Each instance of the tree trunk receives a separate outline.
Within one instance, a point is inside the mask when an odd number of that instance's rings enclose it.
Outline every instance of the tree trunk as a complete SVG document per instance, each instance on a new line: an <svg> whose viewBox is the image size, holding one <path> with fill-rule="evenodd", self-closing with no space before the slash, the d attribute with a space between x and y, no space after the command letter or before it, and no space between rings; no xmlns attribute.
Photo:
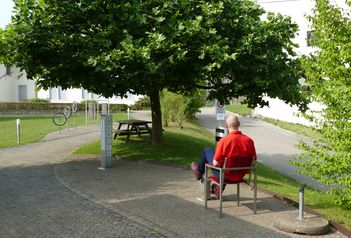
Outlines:
<svg viewBox="0 0 351 238"><path fill-rule="evenodd" d="M150 94L151 111L152 115L152 144L155 145L162 145L163 143L162 130L162 118L160 102L160 96L158 87L154 85L156 87L151 87Z"/></svg>

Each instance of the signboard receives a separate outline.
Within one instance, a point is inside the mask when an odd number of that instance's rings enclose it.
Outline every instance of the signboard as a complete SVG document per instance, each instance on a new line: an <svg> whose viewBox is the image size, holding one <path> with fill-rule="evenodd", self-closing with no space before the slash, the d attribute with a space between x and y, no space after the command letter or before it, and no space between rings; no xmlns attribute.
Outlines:
<svg viewBox="0 0 351 238"><path fill-rule="evenodd" d="M100 134L101 138L101 165L98 169L104 169L109 168L111 167L112 157L112 117L111 113L106 115L102 115L101 118L101 130Z"/></svg>
<svg viewBox="0 0 351 238"><path fill-rule="evenodd" d="M221 103L217 101L216 106L216 114L217 120L221 120L224 121L225 119L225 113L226 115L225 106L223 104L219 104Z"/></svg>

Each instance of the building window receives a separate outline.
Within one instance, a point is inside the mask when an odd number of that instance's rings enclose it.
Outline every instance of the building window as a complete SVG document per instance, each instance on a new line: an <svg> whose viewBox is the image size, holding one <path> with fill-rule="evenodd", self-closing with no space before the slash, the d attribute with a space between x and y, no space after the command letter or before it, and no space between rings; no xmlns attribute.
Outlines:
<svg viewBox="0 0 351 238"><path fill-rule="evenodd" d="M28 100L27 87L27 85L19 85L18 88L18 100L20 101L24 101Z"/></svg>
<svg viewBox="0 0 351 238"><path fill-rule="evenodd" d="M310 30L312 31L307 31L307 46L313 46L314 44L315 39L316 41L316 37L314 33L314 30Z"/></svg>
<svg viewBox="0 0 351 238"><path fill-rule="evenodd" d="M84 99L85 99L85 92L84 88L81 88L81 98Z"/></svg>
<svg viewBox="0 0 351 238"><path fill-rule="evenodd" d="M11 76L12 73L11 68L12 67L7 67L6 65L6 74L7 76Z"/></svg>

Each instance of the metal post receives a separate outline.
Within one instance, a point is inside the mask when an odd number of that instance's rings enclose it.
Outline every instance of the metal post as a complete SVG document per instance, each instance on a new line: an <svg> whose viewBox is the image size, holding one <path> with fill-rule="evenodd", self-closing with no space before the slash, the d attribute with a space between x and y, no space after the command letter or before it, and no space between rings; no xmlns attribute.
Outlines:
<svg viewBox="0 0 351 238"><path fill-rule="evenodd" d="M86 121L86 126L88 123L88 104L86 99L85 103L85 107Z"/></svg>
<svg viewBox="0 0 351 238"><path fill-rule="evenodd" d="M307 184L305 184L301 186L299 190L299 215L298 219L301 220L305 219L304 218L304 188L305 188Z"/></svg>
<svg viewBox="0 0 351 238"><path fill-rule="evenodd" d="M17 133L17 143L20 144L20 119L16 119Z"/></svg>
<svg viewBox="0 0 351 238"><path fill-rule="evenodd" d="M207 167L205 167L205 171L204 178L201 179L204 179L204 194L203 198L204 198L205 209L207 209L207 205L208 193L207 195L208 185L207 180L208 174Z"/></svg>

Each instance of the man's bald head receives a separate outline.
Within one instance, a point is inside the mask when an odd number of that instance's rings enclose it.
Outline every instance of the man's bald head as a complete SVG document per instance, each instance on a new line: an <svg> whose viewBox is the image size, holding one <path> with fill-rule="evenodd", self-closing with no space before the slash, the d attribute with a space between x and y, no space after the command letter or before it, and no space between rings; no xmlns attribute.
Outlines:
<svg viewBox="0 0 351 238"><path fill-rule="evenodd" d="M240 126L240 122L237 116L230 114L232 115L227 116L226 119L226 124L228 128L229 129L234 130L238 130L239 126Z"/></svg>

